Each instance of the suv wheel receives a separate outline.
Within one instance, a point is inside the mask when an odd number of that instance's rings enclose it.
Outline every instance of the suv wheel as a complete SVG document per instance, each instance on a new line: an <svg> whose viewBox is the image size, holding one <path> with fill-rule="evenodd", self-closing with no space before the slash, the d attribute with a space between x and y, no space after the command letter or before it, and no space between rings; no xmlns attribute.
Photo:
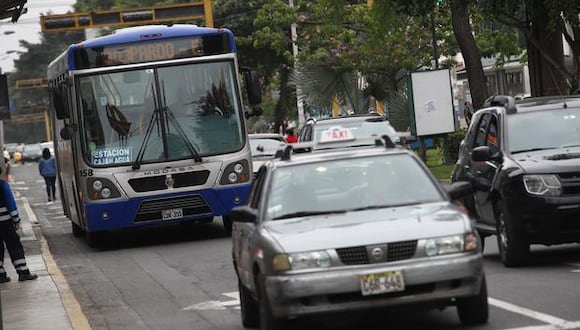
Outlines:
<svg viewBox="0 0 580 330"><path fill-rule="evenodd" d="M530 246L525 237L518 218L510 214L504 202L499 200L496 205L497 240L501 259L503 263L506 267L513 267L522 265L526 263L530 254Z"/></svg>
<svg viewBox="0 0 580 330"><path fill-rule="evenodd" d="M486 280L484 276L482 279L480 291L478 295L471 297L458 299L457 304L457 311L462 325L474 325L487 323L489 316L488 296L487 291Z"/></svg>

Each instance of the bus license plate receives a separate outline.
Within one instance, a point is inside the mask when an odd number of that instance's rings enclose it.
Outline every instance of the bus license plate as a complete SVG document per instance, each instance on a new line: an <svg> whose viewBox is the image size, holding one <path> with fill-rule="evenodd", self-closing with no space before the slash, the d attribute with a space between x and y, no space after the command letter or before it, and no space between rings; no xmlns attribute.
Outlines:
<svg viewBox="0 0 580 330"><path fill-rule="evenodd" d="M361 290L363 296L387 293L391 292L404 291L405 285L403 275L401 270L395 270L397 271L381 272L382 273L365 274L360 276Z"/></svg>
<svg viewBox="0 0 580 330"><path fill-rule="evenodd" d="M163 210L162 213L162 218L163 220L167 220L178 219L183 217L183 209L181 208L174 208L176 209Z"/></svg>

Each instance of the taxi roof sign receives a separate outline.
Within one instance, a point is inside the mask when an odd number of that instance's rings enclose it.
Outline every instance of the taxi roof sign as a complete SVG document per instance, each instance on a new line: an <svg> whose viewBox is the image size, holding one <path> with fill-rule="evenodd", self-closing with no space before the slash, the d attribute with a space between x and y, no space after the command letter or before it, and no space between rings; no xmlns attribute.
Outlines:
<svg viewBox="0 0 580 330"><path fill-rule="evenodd" d="M355 136L350 129L339 126L333 126L326 130L321 133L321 137L319 143L323 143L338 142L355 140Z"/></svg>

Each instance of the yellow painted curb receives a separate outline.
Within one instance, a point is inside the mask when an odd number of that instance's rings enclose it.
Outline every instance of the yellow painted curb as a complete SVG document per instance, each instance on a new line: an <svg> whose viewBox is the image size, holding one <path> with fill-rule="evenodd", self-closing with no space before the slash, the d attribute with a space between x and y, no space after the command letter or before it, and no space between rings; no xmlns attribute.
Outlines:
<svg viewBox="0 0 580 330"><path fill-rule="evenodd" d="M39 240L41 244L42 254L48 272L56 285L61 297L65 309L73 329L76 330L89 330L91 329L90 325L68 283L53 258L45 238L41 236Z"/></svg>

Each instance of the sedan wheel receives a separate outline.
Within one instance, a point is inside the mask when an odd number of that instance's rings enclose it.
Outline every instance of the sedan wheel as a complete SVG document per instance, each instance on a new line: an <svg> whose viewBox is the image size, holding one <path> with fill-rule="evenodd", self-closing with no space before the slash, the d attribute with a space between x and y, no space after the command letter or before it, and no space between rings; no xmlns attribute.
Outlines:
<svg viewBox="0 0 580 330"><path fill-rule="evenodd" d="M259 290L259 295L258 299L259 307L259 316L260 330L283 330L287 329L288 325L288 320L278 319L273 316L267 296L265 288L265 282L262 277L258 277L257 282Z"/></svg>
<svg viewBox="0 0 580 330"><path fill-rule="evenodd" d="M471 325L487 323L489 316L488 296L487 292L486 279L483 277L479 294L473 297L457 299L457 311L462 325Z"/></svg>
<svg viewBox="0 0 580 330"><path fill-rule="evenodd" d="M519 219L510 215L503 201L499 201L496 205L497 214L496 218L497 222L497 238L500 256L502 261L506 267L520 266L526 263L530 254L530 246L524 236L523 230L521 230L521 224Z"/></svg>
<svg viewBox="0 0 580 330"><path fill-rule="evenodd" d="M238 278L239 295L240 297L242 323L244 327L249 328L253 328L259 326L259 310L258 305L256 301L252 296L250 292L242 283Z"/></svg>

